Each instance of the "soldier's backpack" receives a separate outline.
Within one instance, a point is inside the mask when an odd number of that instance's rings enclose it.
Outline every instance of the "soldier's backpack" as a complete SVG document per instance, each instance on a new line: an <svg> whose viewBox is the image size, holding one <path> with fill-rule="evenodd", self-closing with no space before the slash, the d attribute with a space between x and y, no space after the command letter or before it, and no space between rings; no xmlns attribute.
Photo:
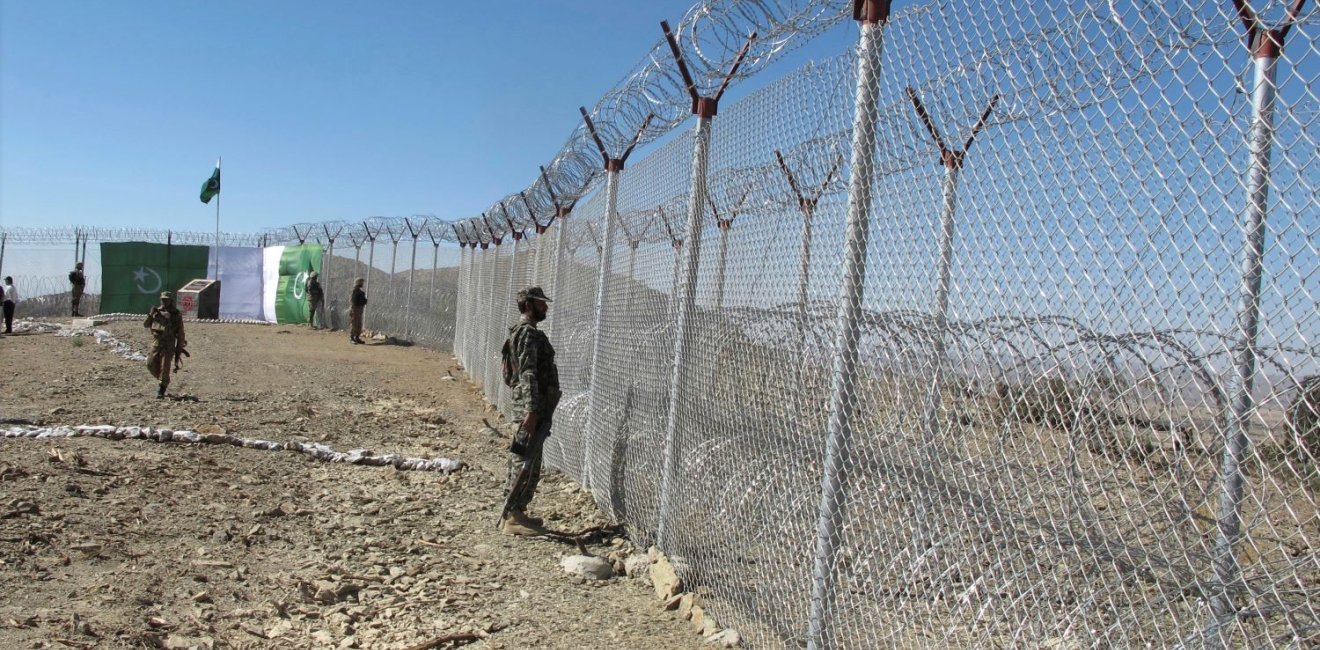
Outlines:
<svg viewBox="0 0 1320 650"><path fill-rule="evenodd" d="M502 365L502 376L504 384L508 387L513 387L518 374L516 361L513 357L512 350L512 342L511 337L505 340L501 349Z"/></svg>
<svg viewBox="0 0 1320 650"><path fill-rule="evenodd" d="M501 351L501 356L502 378L505 385L511 388L517 383L520 372L517 364L517 360L514 348L514 339L522 332L523 328L521 324L513 329L508 337L503 344Z"/></svg>

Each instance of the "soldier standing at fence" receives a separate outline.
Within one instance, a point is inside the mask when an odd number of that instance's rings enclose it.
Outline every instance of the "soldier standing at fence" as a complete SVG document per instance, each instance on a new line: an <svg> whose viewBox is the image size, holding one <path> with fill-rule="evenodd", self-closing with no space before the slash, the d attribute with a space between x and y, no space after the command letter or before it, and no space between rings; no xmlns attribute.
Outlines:
<svg viewBox="0 0 1320 650"><path fill-rule="evenodd" d="M79 311L80 303L85 289L86 281L83 269L85 265L81 262L77 262L74 270L69 273L68 278L71 284L71 315L75 317L81 317L82 315Z"/></svg>
<svg viewBox="0 0 1320 650"><path fill-rule="evenodd" d="M537 535L543 532L541 519L526 515L525 509L533 497L540 478L544 443L551 432L553 414L561 396L554 349L546 335L536 325L545 319L550 300L540 287L530 287L517 293L517 305L522 317L510 331L507 346L505 373L513 390L515 428L510 449L510 469L505 503L501 521L502 533L513 535Z"/></svg>
<svg viewBox="0 0 1320 650"><path fill-rule="evenodd" d="M171 362L176 362L180 355L185 354L186 343L182 315L174 305L171 292L161 292L160 297L160 304L152 307L143 325L150 330L153 337L153 341L147 357L147 364L152 376L159 380L158 399L164 398L171 376Z"/></svg>
<svg viewBox="0 0 1320 650"><path fill-rule="evenodd" d="M12 334L12 324L17 303L20 301L19 293L14 285L12 276L4 277L3 300L0 304L3 309L4 333L8 334Z"/></svg>
<svg viewBox="0 0 1320 650"><path fill-rule="evenodd" d="M324 292L319 282L319 273L313 270L306 280L305 289L308 300L309 326L313 329L320 329L325 328L324 297ZM319 319L319 327L317 324Z"/></svg>
<svg viewBox="0 0 1320 650"><path fill-rule="evenodd" d="M361 337L363 326L364 309L368 301L363 287L365 282L364 278L356 278L350 298L350 340L356 344L363 344Z"/></svg>

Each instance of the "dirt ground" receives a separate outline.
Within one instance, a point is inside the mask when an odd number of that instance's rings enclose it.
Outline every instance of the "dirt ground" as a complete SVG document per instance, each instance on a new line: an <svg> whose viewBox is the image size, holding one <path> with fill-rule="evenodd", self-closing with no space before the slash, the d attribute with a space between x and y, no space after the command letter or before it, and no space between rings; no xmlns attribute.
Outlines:
<svg viewBox="0 0 1320 650"><path fill-rule="evenodd" d="M564 573L558 560L578 550L562 541L504 537L494 528L504 480L506 435L482 421L501 426L450 354L378 341L354 347L343 332L317 332L303 327L189 323L190 353L164 401L142 362L129 361L92 338L30 332L0 337L0 429L38 425L115 425L216 431L247 439L320 442L339 451L361 448L427 458L447 457L468 465L454 474L322 462L304 454L220 445L94 438L0 438L0 648L411 648L448 634L466 632L483 636L469 648L703 648L689 623L662 609L645 579L586 580ZM574 483L554 474L545 480L531 508L554 530L575 532L608 523ZM139 322L98 325L137 351L146 351L147 337ZM618 558L631 549L628 541L607 533L586 547L594 556Z"/></svg>

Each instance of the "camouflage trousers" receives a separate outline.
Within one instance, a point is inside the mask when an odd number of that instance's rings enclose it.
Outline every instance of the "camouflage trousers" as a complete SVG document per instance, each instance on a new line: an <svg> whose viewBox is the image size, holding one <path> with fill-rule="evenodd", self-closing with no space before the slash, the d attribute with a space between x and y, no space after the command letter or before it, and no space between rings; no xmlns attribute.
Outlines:
<svg viewBox="0 0 1320 650"><path fill-rule="evenodd" d="M327 327L324 305L324 298L309 297L308 302L308 325L315 329L319 328L323 329Z"/></svg>
<svg viewBox="0 0 1320 650"><path fill-rule="evenodd" d="M363 329L363 308L350 308L350 320L351 324L350 333L350 338L355 339L359 338Z"/></svg>
<svg viewBox="0 0 1320 650"><path fill-rule="evenodd" d="M71 291L71 303L72 311L76 312L79 309L81 300L84 293L84 287L80 285L73 285Z"/></svg>
<svg viewBox="0 0 1320 650"><path fill-rule="evenodd" d="M170 383L175 344L173 338L164 339L159 338L154 340L147 354L147 364L150 374L159 380L161 384L166 385Z"/></svg>
<svg viewBox="0 0 1320 650"><path fill-rule="evenodd" d="M553 415L546 415L540 422L535 432L530 434L523 429L520 422L516 426L513 440L525 449L522 454L510 452L509 474L506 489L507 498L506 502L508 511L524 511L532 499L539 482L541 474L544 443L550 434Z"/></svg>

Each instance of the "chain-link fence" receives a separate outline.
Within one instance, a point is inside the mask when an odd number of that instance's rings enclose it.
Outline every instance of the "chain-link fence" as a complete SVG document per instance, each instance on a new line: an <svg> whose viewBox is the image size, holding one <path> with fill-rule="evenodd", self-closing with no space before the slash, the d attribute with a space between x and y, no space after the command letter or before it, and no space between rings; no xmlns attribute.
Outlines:
<svg viewBox="0 0 1320 650"><path fill-rule="evenodd" d="M1049 3L927 3L887 17L882 3L857 2L862 28L857 49L798 70L716 114L696 106L696 123L641 160L610 166L635 126L602 139L603 173L586 176L579 206L557 199L558 219L514 240L500 214L462 224L457 354L494 403L510 408L497 372L498 350L515 318L512 291L535 281L554 298L548 321L564 393L546 462L576 477L637 539L659 543L689 583L704 586L708 608L759 647L1313 647L1320 643L1319 473L1320 334L1319 141L1320 14L1296 1L1246 3L1077 1Z"/></svg>
<svg viewBox="0 0 1320 650"><path fill-rule="evenodd" d="M534 183L475 218L451 223L427 216L297 225L250 235L223 235L225 246L320 242L330 324L344 328L352 279L368 281L367 328L453 350L492 402L510 411L497 363L518 287L539 283L555 298L545 327L556 348L564 396L546 452L548 464L574 476L640 541L660 545L717 616L759 647L1313 647L1320 644L1320 511L1320 330L1319 11L1302 0L1149 1L1076 0L1048 3L920 3L890 15L885 1L705 0L593 108ZM88 257L88 241L212 242L208 233L0 230L0 269L48 254ZM723 88L846 18L850 5L862 28L856 48L785 75L733 105L717 105ZM16 272L28 316L66 314L67 279ZM96 264L89 264L84 314L95 310ZM627 160L635 146L658 143L644 159ZM454 269L451 241L464 244Z"/></svg>

